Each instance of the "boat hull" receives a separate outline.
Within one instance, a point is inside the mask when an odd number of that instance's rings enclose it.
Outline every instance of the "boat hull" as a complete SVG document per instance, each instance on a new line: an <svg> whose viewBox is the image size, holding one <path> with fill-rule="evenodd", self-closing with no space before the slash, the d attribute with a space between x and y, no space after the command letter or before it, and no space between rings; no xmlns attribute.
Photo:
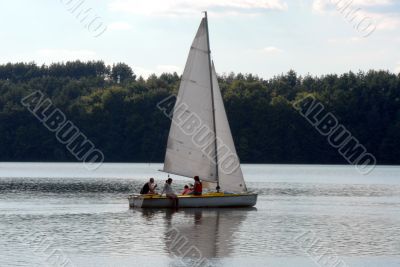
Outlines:
<svg viewBox="0 0 400 267"><path fill-rule="evenodd" d="M214 193L211 193L200 196L186 195L182 195L178 196L179 202L178 208L207 208L230 207L250 207L255 205L257 201L257 194L234 194ZM156 195L131 195L128 197L129 203L130 208L174 208L174 203L172 199L169 199L164 196Z"/></svg>

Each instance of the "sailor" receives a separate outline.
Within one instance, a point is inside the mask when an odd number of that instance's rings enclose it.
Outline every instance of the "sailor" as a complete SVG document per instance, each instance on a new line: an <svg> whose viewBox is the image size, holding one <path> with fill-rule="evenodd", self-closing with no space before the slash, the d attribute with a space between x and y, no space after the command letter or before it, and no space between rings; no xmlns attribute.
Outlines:
<svg viewBox="0 0 400 267"><path fill-rule="evenodd" d="M192 194L195 195L202 195L202 184L199 178L199 176L195 176L194 179L194 185Z"/></svg>
<svg viewBox="0 0 400 267"><path fill-rule="evenodd" d="M172 199L174 203L174 206L177 210L178 206L178 198L176 194L174 192L171 186L173 180L171 179L173 178L168 178L165 183L162 191L161 194L165 193L167 198Z"/></svg>
<svg viewBox="0 0 400 267"><path fill-rule="evenodd" d="M189 187L188 185L185 185L183 190L181 194L184 195L190 194L192 191Z"/></svg>
<svg viewBox="0 0 400 267"><path fill-rule="evenodd" d="M157 186L157 184L155 184L154 179L155 178L150 178L149 182L145 183L145 184L142 188L140 192L140 194L154 194L156 193L155 190Z"/></svg>

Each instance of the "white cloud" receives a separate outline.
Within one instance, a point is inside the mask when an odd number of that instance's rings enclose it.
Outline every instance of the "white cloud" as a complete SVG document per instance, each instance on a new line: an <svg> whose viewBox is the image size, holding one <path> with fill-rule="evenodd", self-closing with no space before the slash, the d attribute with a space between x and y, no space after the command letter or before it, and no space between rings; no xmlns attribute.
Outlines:
<svg viewBox="0 0 400 267"><path fill-rule="evenodd" d="M284 50L274 46L267 46L263 48L251 49L245 50L245 54L246 53L250 54L254 56L254 55L258 56L263 55L267 55L271 56L274 55L278 55L284 52Z"/></svg>
<svg viewBox="0 0 400 267"><path fill-rule="evenodd" d="M159 73L161 73L166 72L171 73L175 72L180 73L182 69L180 67L173 65L158 65L156 68Z"/></svg>
<svg viewBox="0 0 400 267"><path fill-rule="evenodd" d="M42 49L35 52L35 61L38 62L48 63L65 61L82 60L82 61L93 60L98 59L96 52L89 50L78 50L58 49Z"/></svg>
<svg viewBox="0 0 400 267"><path fill-rule="evenodd" d="M262 49L260 51L267 54L278 54L283 52L283 50L274 46L267 46L269 47L265 47Z"/></svg>
<svg viewBox="0 0 400 267"><path fill-rule="evenodd" d="M399 61L396 66L394 70L395 73L399 73L400 75L400 61Z"/></svg>
<svg viewBox="0 0 400 267"><path fill-rule="evenodd" d="M158 65L151 69L140 67L134 67L133 69L135 73L137 76L141 76L145 78L147 78L152 74L161 75L159 74L166 73L170 73L177 72L179 76L182 72L182 68L174 65Z"/></svg>
<svg viewBox="0 0 400 267"><path fill-rule="evenodd" d="M165 15L169 16L184 15L193 15L205 10L210 10L210 12L218 14L231 14L236 15L241 11L246 12L258 10L278 10L283 11L288 9L287 4L281 0L137 0L133 1L125 0L114 0L109 4L109 8L113 11L118 11L144 15Z"/></svg>
<svg viewBox="0 0 400 267"><path fill-rule="evenodd" d="M149 77L151 74L155 73L155 72L149 69L141 67L135 66L133 68L134 73L138 76L143 76L141 77L145 78Z"/></svg>
<svg viewBox="0 0 400 267"><path fill-rule="evenodd" d="M331 11L346 8L344 7L349 6L354 7L351 9L355 9L364 7L368 7L383 6L392 4L395 1L391 0L338 0L313 0L312 5L312 10L316 13L320 13L322 14L328 11Z"/></svg>
<svg viewBox="0 0 400 267"><path fill-rule="evenodd" d="M337 44L343 44L356 43L361 42L366 40L365 38L359 37L350 37L348 38L334 38L328 39L328 43Z"/></svg>
<svg viewBox="0 0 400 267"><path fill-rule="evenodd" d="M365 6L370 6L387 5L392 4L395 2L392 0L354 0L353 3L354 5ZM330 1L338 3L341 0L330 0Z"/></svg>
<svg viewBox="0 0 400 267"><path fill-rule="evenodd" d="M122 22L116 21L118 22L113 22L109 24L108 25L108 29L110 30L114 30L119 31L128 30L132 29L132 27L129 23L123 22Z"/></svg>
<svg viewBox="0 0 400 267"><path fill-rule="evenodd" d="M386 30L394 30L399 28L400 26L400 18L395 14L382 14L372 13L371 16L376 18L377 24L377 29Z"/></svg>
<svg viewBox="0 0 400 267"><path fill-rule="evenodd" d="M328 1L324 0L314 0L312 4L312 8L313 12L318 13L323 13L329 9L329 5Z"/></svg>
<svg viewBox="0 0 400 267"><path fill-rule="evenodd" d="M362 33L367 33L371 30L375 31L376 30L394 30L400 28L400 18L398 14L392 13L374 11L369 7L374 7L392 4L393 0L318 0L314 0L312 5L313 13L340 15L347 21L358 31Z"/></svg>
<svg viewBox="0 0 400 267"><path fill-rule="evenodd" d="M398 15L399 14L383 13L364 11L359 11L358 13L358 17L355 21L360 24L360 28L365 27L371 22L376 26L376 30L393 30L398 29L399 26L400 28L400 19ZM363 22L361 21L364 20Z"/></svg>

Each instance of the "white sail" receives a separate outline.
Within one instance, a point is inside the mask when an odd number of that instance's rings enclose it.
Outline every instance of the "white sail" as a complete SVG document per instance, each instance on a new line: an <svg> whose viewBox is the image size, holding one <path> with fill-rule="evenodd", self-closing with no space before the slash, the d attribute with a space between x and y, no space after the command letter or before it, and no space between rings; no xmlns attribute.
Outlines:
<svg viewBox="0 0 400 267"><path fill-rule="evenodd" d="M230 128L225 109L214 66L212 64L212 77L214 97L215 115L218 159L218 167L219 185L223 191L238 193L247 191L242 172L239 159L235 147Z"/></svg>
<svg viewBox="0 0 400 267"><path fill-rule="evenodd" d="M208 134L198 142L192 141L196 137L186 126L190 124L190 118L196 117L200 122L200 126L204 129L210 129L213 131L213 117L211 95L210 66L206 18L203 18L191 47L182 78L176 103L174 109L172 122L168 139L167 148L163 171L173 174L189 177L199 176L203 180L212 182L216 182L216 171L214 142L215 137L213 132ZM184 121L189 121L185 126Z"/></svg>

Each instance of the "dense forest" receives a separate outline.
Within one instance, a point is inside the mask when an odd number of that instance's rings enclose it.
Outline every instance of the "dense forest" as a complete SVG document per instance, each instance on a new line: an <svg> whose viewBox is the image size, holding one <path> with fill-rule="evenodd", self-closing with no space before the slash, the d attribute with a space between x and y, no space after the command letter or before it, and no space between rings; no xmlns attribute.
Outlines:
<svg viewBox="0 0 400 267"><path fill-rule="evenodd" d="M42 123L21 104L21 99L38 89L49 98L104 154L106 162L163 162L170 121L156 106L159 101L178 91L180 76L176 73L165 73L158 76L152 75L146 79L136 76L133 69L122 62L108 67L103 61L89 62L70 62L39 66L33 63L0 64L0 161L77 161L71 154ZM231 128L240 159L245 163L277 163L346 164L345 160L309 122L293 107L293 103L307 95L311 95L323 104L326 110L330 112L376 157L378 164L400 164L400 74L378 71L326 75L319 77L309 75L302 77L292 71L266 80L250 74L230 74L218 76Z"/></svg>

